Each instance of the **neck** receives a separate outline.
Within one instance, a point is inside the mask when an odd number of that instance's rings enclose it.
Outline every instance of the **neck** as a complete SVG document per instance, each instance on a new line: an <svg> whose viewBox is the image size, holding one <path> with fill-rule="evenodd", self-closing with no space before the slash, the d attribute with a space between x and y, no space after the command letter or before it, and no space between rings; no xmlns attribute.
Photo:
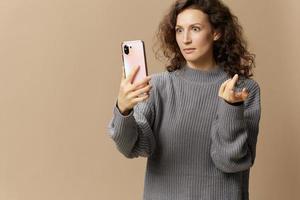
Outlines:
<svg viewBox="0 0 300 200"><path fill-rule="evenodd" d="M186 64L184 64L180 70L178 70L177 74L182 78L189 82L193 82L197 84L208 84L213 83L217 81L225 79L227 77L227 73L223 70L223 68L217 65L209 70L205 71L206 70L201 70L194 68L189 67L186 62Z"/></svg>
<svg viewBox="0 0 300 200"><path fill-rule="evenodd" d="M194 61L186 61L187 66L194 69L198 69L204 71L210 71L210 70L215 68L216 66L217 68L216 63L212 55L210 56L207 57L209 58L200 60Z"/></svg>

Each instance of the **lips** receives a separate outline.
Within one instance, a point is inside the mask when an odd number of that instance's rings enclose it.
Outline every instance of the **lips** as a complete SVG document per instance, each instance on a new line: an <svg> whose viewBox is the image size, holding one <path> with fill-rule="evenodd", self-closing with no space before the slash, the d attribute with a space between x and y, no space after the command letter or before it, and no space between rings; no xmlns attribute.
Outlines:
<svg viewBox="0 0 300 200"><path fill-rule="evenodd" d="M190 53L191 53L196 49L194 48L187 48L183 49L185 53L189 54Z"/></svg>
<svg viewBox="0 0 300 200"><path fill-rule="evenodd" d="M195 50L195 48L184 48L186 49L182 49L185 50Z"/></svg>

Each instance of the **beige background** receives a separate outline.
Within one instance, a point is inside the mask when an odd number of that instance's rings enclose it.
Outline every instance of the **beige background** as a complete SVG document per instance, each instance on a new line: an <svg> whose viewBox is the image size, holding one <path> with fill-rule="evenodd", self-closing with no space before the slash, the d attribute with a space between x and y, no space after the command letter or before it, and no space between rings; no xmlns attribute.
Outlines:
<svg viewBox="0 0 300 200"><path fill-rule="evenodd" d="M162 16L172 1L170 0L132 1L76 0L1 0L0 5L0 183L0 200L114 200L122 199L127 200L141 199L143 188L144 174L146 158L127 159L119 153L106 133L107 124L112 115L112 108L118 93L122 65L120 44L122 40L141 39L145 41L150 74L163 71L163 64L155 59L152 51L153 35ZM255 78L261 87L262 112L256 162L251 172L250 185L250 196L252 200L299 200L297 193L300 187L300 152L299 104L300 100L299 87L300 69L298 60L300 48L299 30L300 4L298 0L250 0L225 0L227 4L238 17L243 26L252 51L257 54L257 68L255 68Z"/></svg>

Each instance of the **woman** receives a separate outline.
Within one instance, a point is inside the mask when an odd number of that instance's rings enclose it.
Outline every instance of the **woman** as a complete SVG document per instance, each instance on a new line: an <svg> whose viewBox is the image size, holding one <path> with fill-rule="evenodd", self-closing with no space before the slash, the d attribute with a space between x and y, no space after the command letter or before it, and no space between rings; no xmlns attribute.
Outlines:
<svg viewBox="0 0 300 200"><path fill-rule="evenodd" d="M175 2L161 23L157 34L163 54L170 61L166 71L151 76L146 78L138 84L131 84L138 69L136 67L128 78L122 78L119 94L113 112L113 117L109 124L109 132L119 151L128 158L134 158L140 156L147 157L147 165L145 178L143 200L249 200L248 189L250 169L254 164L261 111L260 106L260 87L251 77L251 70L254 64L254 55L249 53L246 48L246 43L242 36L242 29L237 19L221 1L215 0L181 0ZM150 95L139 96L145 93Z"/></svg>

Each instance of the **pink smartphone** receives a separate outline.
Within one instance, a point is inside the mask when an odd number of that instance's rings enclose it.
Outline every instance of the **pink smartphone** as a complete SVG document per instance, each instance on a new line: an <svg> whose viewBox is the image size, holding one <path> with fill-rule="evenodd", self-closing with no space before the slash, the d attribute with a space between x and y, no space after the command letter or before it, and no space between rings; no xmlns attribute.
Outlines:
<svg viewBox="0 0 300 200"><path fill-rule="evenodd" d="M122 51L122 57L125 73L125 77L127 77L130 73L132 71L133 67L139 65L140 67L133 81L133 83L140 81L145 78L148 74L147 64L146 59L145 46L143 41L141 40L134 40L132 41L123 41L121 45Z"/></svg>

